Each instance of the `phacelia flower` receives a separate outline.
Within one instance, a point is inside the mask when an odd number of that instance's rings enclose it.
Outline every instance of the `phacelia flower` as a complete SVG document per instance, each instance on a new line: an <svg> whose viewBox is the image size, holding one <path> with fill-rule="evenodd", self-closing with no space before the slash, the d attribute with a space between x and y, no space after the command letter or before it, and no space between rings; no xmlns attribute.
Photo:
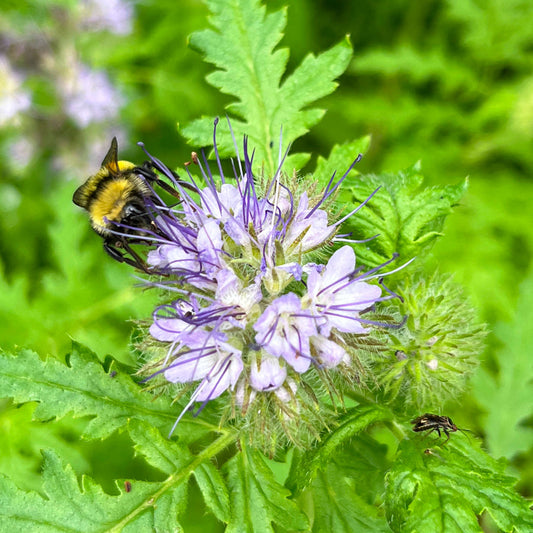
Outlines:
<svg viewBox="0 0 533 533"><path fill-rule="evenodd" d="M21 76L14 71L6 55L0 54L0 127L10 126L12 125L17 126L20 122L20 116L23 112L28 110L31 105L31 96L29 92L23 89L23 81Z"/></svg>
<svg viewBox="0 0 533 533"><path fill-rule="evenodd" d="M66 114L81 128L86 128L90 123L110 121L115 118L124 102L123 98L111 83L106 73L102 71L94 70L81 63L74 63L72 67L63 78L59 80L58 87Z"/></svg>
<svg viewBox="0 0 533 533"><path fill-rule="evenodd" d="M132 32L133 25L134 11L133 4L126 0L83 0L77 5L80 13L81 26L85 29L94 31L107 30L114 34L121 35L126 35Z"/></svg>
<svg viewBox="0 0 533 533"><path fill-rule="evenodd" d="M258 332L255 337L256 343L263 348L270 354L278 358L283 357L288 364L298 373L306 372L311 363L310 338L317 333L315 322L317 318L311 314L307 314L301 307L301 299L295 293L291 292L277 298L269 304L254 325L254 330Z"/></svg>
<svg viewBox="0 0 533 533"><path fill-rule="evenodd" d="M269 427L281 427L286 437L298 442L304 428L323 421L317 404L326 392L339 395L338 383L354 386L353 377L360 367L361 343L370 328L382 326L367 315L377 303L395 296L377 284L378 268L365 273L357 266L353 249L345 243L331 255L341 218L330 213L331 198L346 174L334 186L331 182L322 194L312 193L315 187L289 179L279 170L271 180L253 175L245 138L244 145L244 166L235 163L235 175L231 182L224 176L215 145L219 176L215 179L204 158L203 165L196 157L201 178L193 177L189 166L185 167L195 190L184 186L162 162L150 156L153 167L171 183L181 196L180 202L172 207L152 204L153 232L143 232L139 239L151 246L144 269L158 277L146 282L163 290L167 301L155 310L149 331L151 339L143 344L151 358L146 367L147 381L158 376L171 383L191 384L192 393L178 420L198 401L200 411L208 402L228 392L233 416L247 417L253 422L261 416L261 429L268 425L264 417L273 416L277 421ZM129 237L136 228L117 227L117 233L127 230ZM328 256L329 260L320 264L317 258Z"/></svg>

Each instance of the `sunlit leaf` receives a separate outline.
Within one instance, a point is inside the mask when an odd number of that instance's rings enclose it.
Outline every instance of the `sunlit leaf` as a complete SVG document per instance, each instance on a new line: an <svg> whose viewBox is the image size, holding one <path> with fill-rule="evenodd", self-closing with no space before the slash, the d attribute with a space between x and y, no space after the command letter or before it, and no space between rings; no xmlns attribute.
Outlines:
<svg viewBox="0 0 533 533"><path fill-rule="evenodd" d="M186 496L186 492L172 488L161 494L161 484L138 481L132 482L128 491L122 481L117 481L118 496L108 495L88 477L83 476L80 488L75 474L69 466L64 466L56 454L50 451L44 451L43 488L46 499L34 492L23 492L5 478L0 478L0 515L3 527L7 531L31 531L48 533L65 532L83 532L140 531L149 526L156 524L161 531L181 531L177 518L177 509ZM170 500L170 506L165 506L165 500ZM160 512L166 509L166 513Z"/></svg>
<svg viewBox="0 0 533 533"><path fill-rule="evenodd" d="M255 150L254 161L259 165L264 164L271 175L278 165L279 139L282 131L283 140L282 153L295 140L303 135L322 118L325 109L309 106L335 89L337 84L334 80L344 72L351 57L351 47L348 38L318 56L309 53L295 70L281 81L290 53L286 48L276 48L281 40L286 23L286 10L266 14L266 8L256 0L209 0L208 5L213 14L210 20L214 28L195 33L191 37L191 46L205 55L205 60L215 65L218 69L208 76L208 81L224 93L234 96L236 100L227 108L232 116L231 124L239 146L245 133L249 137L250 146ZM198 146L213 145L213 118L206 117L193 122L182 130L190 142ZM234 155L233 142L226 122L222 121L218 128L217 143L222 155ZM292 154L285 164L286 169L301 168L309 158L309 154Z"/></svg>
<svg viewBox="0 0 533 533"><path fill-rule="evenodd" d="M290 491L275 481L272 471L268 467L257 450L244 447L242 451L233 457L224 467L230 491L231 516L227 531L234 533L259 532L273 532L272 522L288 530L305 530L309 527L306 516L290 498Z"/></svg>
<svg viewBox="0 0 533 533"><path fill-rule="evenodd" d="M67 365L50 358L43 361L32 351L22 350L16 356L5 354L0 355L0 394L4 397L11 397L16 402L37 401L38 405L34 412L34 418L38 420L48 420L52 418L60 418L70 412L76 416L93 416L84 433L85 438L103 438L109 436L113 431L125 427L130 418L140 418L158 427L170 429L176 416L176 409L171 406L170 400L161 397L156 399L133 381L129 375L121 371L106 372L94 354L75 342ZM197 423L186 421L179 429L190 432L195 425L203 433Z"/></svg>
<svg viewBox="0 0 533 533"><path fill-rule="evenodd" d="M467 186L466 180L458 185L436 186L422 189L423 178L418 164L403 171L377 175L349 176L343 185L339 198L339 204L361 204L374 192L373 196L361 210L344 224L343 228L351 232L354 239L363 240L378 236L371 241L354 245L358 258L367 266L377 266L390 259L397 252L402 261L425 255L441 234L446 217L464 194Z"/></svg>
<svg viewBox="0 0 533 533"><path fill-rule="evenodd" d="M445 445L425 449L425 444L412 440L403 440L393 466L387 475L385 504L390 526L396 532L410 531L455 532L482 532L477 519L484 511L488 511L502 531L529 532L533 527L533 513L524 499L513 490L515 479L505 474L506 462L498 462L482 451L478 443L463 436L455 436Z"/></svg>

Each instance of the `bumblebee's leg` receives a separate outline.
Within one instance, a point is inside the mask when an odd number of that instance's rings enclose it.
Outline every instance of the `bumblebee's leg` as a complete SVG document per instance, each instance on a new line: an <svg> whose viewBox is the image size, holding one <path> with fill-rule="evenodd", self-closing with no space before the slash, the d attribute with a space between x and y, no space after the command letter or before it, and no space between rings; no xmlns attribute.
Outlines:
<svg viewBox="0 0 533 533"><path fill-rule="evenodd" d="M137 172L142 175L145 179L155 183L171 195L179 199L181 198L179 192L177 191L165 182L158 177L153 170L154 167L152 163L146 160L141 166L137 167ZM169 169L176 181L178 181L181 186L194 192L198 192L196 187L189 183L181 180L178 174L173 171L174 170Z"/></svg>
<svg viewBox="0 0 533 533"><path fill-rule="evenodd" d="M445 428L443 428L443 430L447 437L446 442L445 440L444 444L450 439L450 435L447 429Z"/></svg>
<svg viewBox="0 0 533 533"><path fill-rule="evenodd" d="M145 177L150 178L149 173L153 178L157 178L157 174L154 172L155 166L151 161L146 161L139 167L138 167L141 171L145 171L146 172L141 172ZM181 179L177 173L171 169L168 169L172 174L174 178L178 181L181 181Z"/></svg>
<svg viewBox="0 0 533 533"><path fill-rule="evenodd" d="M151 162L145 161L142 165L136 168L136 172L141 175L147 180L152 183L156 183L169 194L177 198L181 198L178 192L166 183L159 179L157 175L153 170L154 167ZM178 178L177 174L171 171L174 177Z"/></svg>
<svg viewBox="0 0 533 533"><path fill-rule="evenodd" d="M105 239L103 246L105 251L114 259L119 262L125 263L141 270L151 275L151 273L143 259L131 248L125 240L117 241L126 252L133 257L129 257L117 247L117 244L113 244L109 241Z"/></svg>
<svg viewBox="0 0 533 533"><path fill-rule="evenodd" d="M129 253L133 259L130 259L130 264L143 271L148 274L154 274L149 269L146 263L142 257L132 248L130 246L128 242L124 240L121 244L127 253Z"/></svg>
<svg viewBox="0 0 533 533"><path fill-rule="evenodd" d="M156 179L153 181L168 193L178 199L181 199L179 192L174 189L170 186L161 180L160 179Z"/></svg>
<svg viewBox="0 0 533 533"><path fill-rule="evenodd" d="M126 257L125 257L123 252L122 252L109 242L110 241L105 240L103 244L103 247L106 253L115 260L119 262L126 262Z"/></svg>
<svg viewBox="0 0 533 533"><path fill-rule="evenodd" d="M157 175L153 170L153 166L150 162L146 161L141 165L137 167L136 166L135 172L141 175L145 178L150 181L153 181L157 179Z"/></svg>
<svg viewBox="0 0 533 533"><path fill-rule="evenodd" d="M167 192L176 198L181 199L179 192L174 189L166 183L157 177L154 181L159 186ZM177 180L180 186L193 192L198 192L198 189L193 185L187 182L181 180ZM173 173L176 177L177 177L177 174Z"/></svg>

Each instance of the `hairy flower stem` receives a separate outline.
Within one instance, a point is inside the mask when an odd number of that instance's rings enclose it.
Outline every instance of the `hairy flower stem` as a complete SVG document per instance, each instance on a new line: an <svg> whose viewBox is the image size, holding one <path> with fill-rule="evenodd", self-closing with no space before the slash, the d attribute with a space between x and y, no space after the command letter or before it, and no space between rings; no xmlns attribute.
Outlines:
<svg viewBox="0 0 533 533"><path fill-rule="evenodd" d="M345 395L356 401L361 405L377 405L382 409L386 409L390 414L390 419L384 421L384 424L399 442L400 441L404 440L406 436L403 426L395 421L395 414L384 405L377 402L360 391L352 390Z"/></svg>
<svg viewBox="0 0 533 533"><path fill-rule="evenodd" d="M394 420L391 420L391 421L384 422L386 426L399 442L405 439L406 435L406 434L403 427Z"/></svg>
<svg viewBox="0 0 533 533"><path fill-rule="evenodd" d="M374 399L368 396L361 391L353 389L346 392L345 395L355 401L362 405L378 405L381 407L385 407L381 404L378 404Z"/></svg>

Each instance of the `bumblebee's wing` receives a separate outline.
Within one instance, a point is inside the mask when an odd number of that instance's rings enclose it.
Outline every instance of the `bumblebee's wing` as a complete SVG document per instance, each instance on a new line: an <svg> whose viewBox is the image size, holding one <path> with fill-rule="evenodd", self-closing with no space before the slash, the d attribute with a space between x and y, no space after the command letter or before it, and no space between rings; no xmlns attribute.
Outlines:
<svg viewBox="0 0 533 533"><path fill-rule="evenodd" d="M78 206L83 208L87 208L88 197L86 184L83 184L76 190L73 196L73 203Z"/></svg>
<svg viewBox="0 0 533 533"><path fill-rule="evenodd" d="M102 163L102 166L96 174L88 178L87 181L76 190L73 196L73 203L83 208L87 209L93 198L96 190L100 184L108 179L112 176L117 174L121 171L117 160L118 152L118 145L116 137L111 140L111 145Z"/></svg>
<svg viewBox="0 0 533 533"><path fill-rule="evenodd" d="M119 173L118 158L118 143L116 137L113 137L112 142L111 140L111 145L102 163L102 167L108 168L110 172L115 173Z"/></svg>
<svg viewBox="0 0 533 533"><path fill-rule="evenodd" d="M96 174L88 178L86 182L80 186L78 188L74 193L73 198L73 203L87 210L95 197L95 194L101 184L106 182L113 175L107 167L102 167Z"/></svg>

